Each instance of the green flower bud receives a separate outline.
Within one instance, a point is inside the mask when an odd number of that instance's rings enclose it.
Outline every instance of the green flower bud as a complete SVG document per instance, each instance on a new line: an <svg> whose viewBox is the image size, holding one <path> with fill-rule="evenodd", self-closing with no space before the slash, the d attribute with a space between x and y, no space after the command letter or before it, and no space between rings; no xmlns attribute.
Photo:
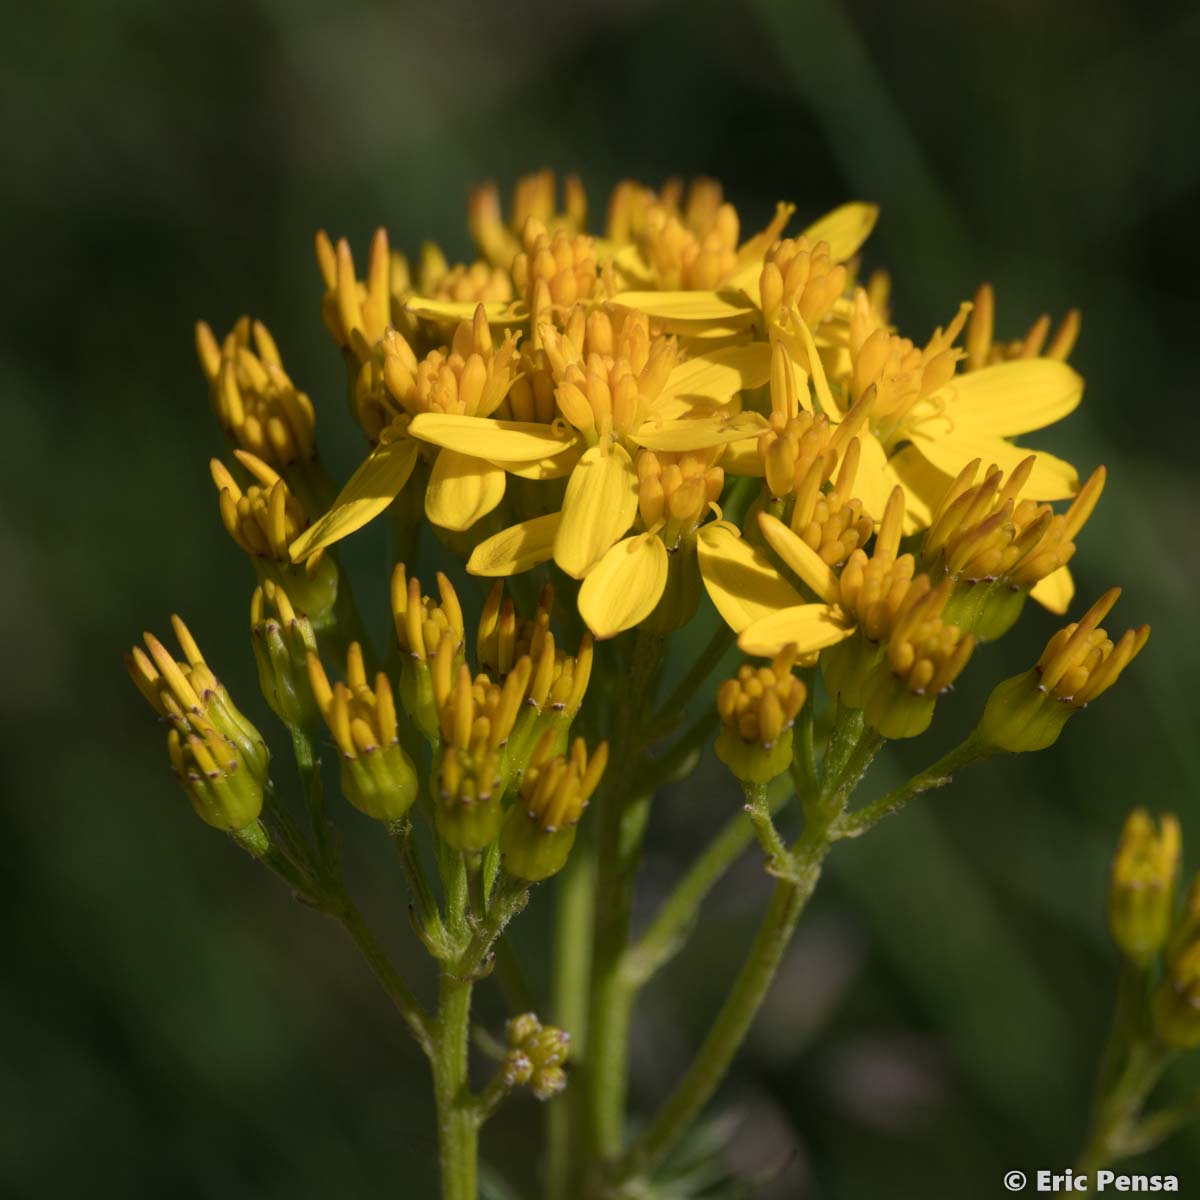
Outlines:
<svg viewBox="0 0 1200 1200"><path fill-rule="evenodd" d="M196 642L180 617L175 615L171 618L176 637L184 654L184 660L178 662L153 634L144 633L145 651L136 646L126 658L126 666L134 683L158 713L172 724L184 739L192 732L205 738L211 729L233 743L245 768L261 785L267 782L269 767L269 751L260 733L236 707L229 694L205 662Z"/></svg>
<svg viewBox="0 0 1200 1200"><path fill-rule="evenodd" d="M792 760L792 726L807 697L806 685L791 671L796 658L795 647L788 647L774 658L770 666L759 667L743 664L735 678L724 681L717 693L716 702L721 724L715 747L716 754L738 779L748 783L766 783L788 769Z"/></svg>
<svg viewBox="0 0 1200 1200"><path fill-rule="evenodd" d="M506 1080L512 1085L528 1085L537 1099L546 1101L566 1088L567 1078L563 1066L569 1055L570 1037L568 1032L553 1026L543 1026L534 1013L525 1013L509 1021L506 1030L509 1052L505 1061Z"/></svg>
<svg viewBox="0 0 1200 1200"><path fill-rule="evenodd" d="M252 642L262 693L273 711L291 728L311 729L320 719L308 675L307 656L317 650L316 640L311 623L306 616L296 613L286 592L275 584L267 582L254 591L251 607Z"/></svg>
<svg viewBox="0 0 1200 1200"><path fill-rule="evenodd" d="M525 655L514 664L501 685L482 673L473 678L465 662L455 669L451 655L439 653L433 663L431 679L442 745L434 774L435 825L439 833L452 848L470 851L482 850L497 838L503 813L500 802L513 776L505 751L528 691L532 669L530 658Z"/></svg>
<svg viewBox="0 0 1200 1200"><path fill-rule="evenodd" d="M440 602L421 594L419 579L407 578L404 564L398 564L393 573L391 584L391 605L396 633L402 656L399 689L401 704L428 739L436 740L439 735L439 723L433 688L432 670L437 655L448 654L453 669L462 663L465 634L462 610L455 590L447 577L439 572L437 576Z"/></svg>
<svg viewBox="0 0 1200 1200"><path fill-rule="evenodd" d="M528 882L538 882L555 874L565 865L575 839L576 826L605 769L608 752L607 743L601 743L589 760L583 740L576 738L569 757L555 754L556 732L548 729L531 756L522 778L519 796L505 816L500 838L503 865L508 874Z"/></svg>
<svg viewBox="0 0 1200 1200"><path fill-rule="evenodd" d="M1070 716L1109 688L1146 643L1150 626L1127 631L1114 646L1098 623L1109 613L1121 590L1113 588L1099 599L1078 623L1066 626L1052 637L1034 669L999 683L989 698L979 725L980 736L991 746L1014 753L1036 751L1054 744Z"/></svg>
<svg viewBox="0 0 1200 1200"><path fill-rule="evenodd" d="M500 831L503 812L501 800L503 795L502 758L498 753L486 751L477 758L469 752L451 746L443 750L435 773L435 824L438 833L451 848L463 851L481 851L495 841Z"/></svg>
<svg viewBox="0 0 1200 1200"><path fill-rule="evenodd" d="M210 826L228 832L237 832L257 825L263 802L263 786L248 767L237 746L210 726L201 733L191 732L184 734L174 728L168 733L168 752L173 769L188 796L197 815Z"/></svg>
<svg viewBox="0 0 1200 1200"><path fill-rule="evenodd" d="M1164 814L1157 830L1153 819L1143 807L1129 813L1111 868L1109 896L1109 923L1114 941L1125 955L1141 966L1148 966L1166 943L1173 915L1181 849L1180 824L1172 814Z"/></svg>
<svg viewBox="0 0 1200 1200"><path fill-rule="evenodd" d="M1161 1039L1169 1045L1185 1049L1200 1047L1200 939L1186 947L1168 966L1152 997L1151 1008L1155 1031Z"/></svg>
<svg viewBox="0 0 1200 1200"><path fill-rule="evenodd" d="M243 489L219 459L210 460L210 470L218 493L221 518L231 538L247 553L261 581L269 581L286 590L295 609L307 615L319 629L332 612L339 588L339 571L332 559L319 550L299 566L292 561L290 547L309 524L304 507L277 472L258 457L241 449L233 451L237 460L256 482Z"/></svg>
<svg viewBox="0 0 1200 1200"><path fill-rule="evenodd" d="M347 682L331 686L316 653L310 652L307 657L309 680L314 699L341 753L341 786L348 801L370 818L387 822L402 820L414 802L420 788L414 766L399 744L399 730L391 682L383 672L377 673L374 690L368 685L360 644L352 643L347 653Z"/></svg>

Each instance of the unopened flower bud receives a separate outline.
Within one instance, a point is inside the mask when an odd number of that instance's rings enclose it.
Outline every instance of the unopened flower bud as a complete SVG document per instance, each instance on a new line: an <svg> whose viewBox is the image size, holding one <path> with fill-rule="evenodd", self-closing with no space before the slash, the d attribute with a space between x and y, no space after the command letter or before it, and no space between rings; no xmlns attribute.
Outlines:
<svg viewBox="0 0 1200 1200"><path fill-rule="evenodd" d="M414 766L399 743L399 731L392 686L384 672L377 673L374 690L368 683L360 644L352 643L347 654L347 682L331 686L317 655L310 652L307 661L311 688L317 705L340 751L342 790L349 801L365 815L390 823L404 818L416 798L419 786Z"/></svg>
<svg viewBox="0 0 1200 1200"><path fill-rule="evenodd" d="M404 564L397 564L391 580L391 604L395 629L402 656L399 689L400 703L428 739L437 738L439 731L439 720L433 693L432 668L437 655L444 650L450 653L453 667L462 663L465 633L462 610L455 590L449 579L439 571L437 576L439 600L422 595L419 579L406 577Z"/></svg>
<svg viewBox="0 0 1200 1200"><path fill-rule="evenodd" d="M252 643L262 692L272 710L290 727L309 730L320 719L308 675L307 656L317 648L315 635L308 617L295 612L285 590L268 580L254 592L251 605L251 625Z"/></svg>
<svg viewBox="0 0 1200 1200"><path fill-rule="evenodd" d="M554 755L555 731L547 730L534 750L522 776L519 795L506 814L500 838L504 869L511 875L528 882L538 882L558 872L565 864L575 839L576 826L599 782L607 763L608 743L600 743L589 759L583 739L576 739L568 756Z"/></svg>
<svg viewBox="0 0 1200 1200"><path fill-rule="evenodd" d="M509 1051L505 1064L507 1075L512 1084L528 1085L537 1099L544 1102L565 1089L567 1078L563 1066L569 1055L570 1033L554 1026L543 1026L534 1013L525 1013L509 1021L506 1032Z"/></svg>
<svg viewBox="0 0 1200 1200"><path fill-rule="evenodd" d="M1149 625L1128 631L1114 644L1099 625L1115 603L1121 591L1115 587L1103 595L1079 622L1067 626L1052 637L1034 669L998 684L989 698L979 725L980 736L993 747L1015 753L1039 750L1054 744L1070 716L1107 690L1148 641Z"/></svg>
<svg viewBox="0 0 1200 1200"><path fill-rule="evenodd" d="M1162 1040L1171 1046L1188 1049L1200 1046L1200 939L1190 943L1170 962L1152 997L1151 1009L1155 1031Z"/></svg>
<svg viewBox="0 0 1200 1200"><path fill-rule="evenodd" d="M1157 829L1154 820L1143 807L1129 813L1112 865L1109 892L1109 924L1114 941L1126 956L1143 967L1149 965L1166 943L1172 919L1181 851L1181 836L1178 820L1171 814L1163 814Z"/></svg>
<svg viewBox="0 0 1200 1200"><path fill-rule="evenodd" d="M446 634L433 667L432 681L442 743L434 771L436 829L449 846L461 850L478 852L494 842L499 832L503 814L501 801L512 775L504 751L526 695L532 668L528 656L518 661L501 686L482 673L474 678L464 662L455 669L448 644L452 635Z"/></svg>
<svg viewBox="0 0 1200 1200"><path fill-rule="evenodd" d="M725 681L718 690L716 702L721 724L715 747L718 758L744 783L766 783L788 769L792 759L792 727L796 716L804 705L807 693L804 683L791 672L796 656L794 647L788 647L773 660L770 666L756 667L746 664L741 667L736 677Z"/></svg>
<svg viewBox="0 0 1200 1200"><path fill-rule="evenodd" d="M293 606L318 624L331 613L337 596L339 576L337 567L330 557L319 551L300 566L293 563L288 549L310 524L303 506L280 475L256 456L239 450L234 455L256 482L243 490L220 459L210 460L210 471L218 491L220 514L230 537L245 551L261 580L269 580L286 589Z"/></svg>
<svg viewBox="0 0 1200 1200"><path fill-rule="evenodd" d="M184 660L176 660L154 634L144 633L145 651L136 646L126 658L126 666L134 683L159 715L167 719L184 738L193 733L205 738L211 729L235 746L248 771L261 785L267 781L270 755L265 742L258 730L235 706L230 695L208 666L188 628L178 615L171 618L176 638L184 655Z"/></svg>
<svg viewBox="0 0 1200 1200"><path fill-rule="evenodd" d="M190 800L197 815L209 825L220 830L237 833L257 825L263 802L263 785L255 776L235 743L210 726L199 733L172 728L168 734L168 753L173 769Z"/></svg>

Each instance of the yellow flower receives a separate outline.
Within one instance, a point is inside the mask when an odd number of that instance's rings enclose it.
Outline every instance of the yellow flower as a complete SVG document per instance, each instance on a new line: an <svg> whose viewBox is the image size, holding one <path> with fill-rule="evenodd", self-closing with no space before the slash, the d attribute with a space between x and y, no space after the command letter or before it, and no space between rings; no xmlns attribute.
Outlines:
<svg viewBox="0 0 1200 1200"><path fill-rule="evenodd" d="M198 322L195 329L197 353L210 386L214 414L235 447L247 451L280 471L295 463L311 461L315 455L314 408L308 396L297 390L285 371L276 344L263 323L243 316L220 345L206 322Z"/></svg>
<svg viewBox="0 0 1200 1200"><path fill-rule="evenodd" d="M336 600L339 576L336 564L318 551L302 566L293 565L288 548L309 524L303 507L282 478L265 463L245 451L237 450L234 456L256 482L243 489L219 458L210 460L210 469L218 494L221 517L229 535L248 555L260 579L271 581L286 589L293 604L317 623L331 611Z"/></svg>
<svg viewBox="0 0 1200 1200"><path fill-rule="evenodd" d="M317 654L310 651L307 656L310 685L316 703L340 752L342 790L348 800L368 817L387 822L402 820L415 800L419 789L415 768L399 743L399 728L392 685L383 671L377 674L373 690L368 681L360 643L353 642L347 652L347 682L331 686Z"/></svg>
<svg viewBox="0 0 1200 1200"><path fill-rule="evenodd" d="M548 168L519 179L515 186L508 221L503 220L499 192L494 182L487 182L472 189L468 199L468 229L479 250L493 266L508 270L522 248L520 237L531 217L552 231L561 228L571 233L584 230L587 214L587 199L581 182L576 175L568 175L563 181L564 211L557 211L556 181L554 172Z"/></svg>
<svg viewBox="0 0 1200 1200"><path fill-rule="evenodd" d="M1044 749L1056 741L1069 717L1095 699L1114 684L1125 667L1138 655L1150 636L1149 625L1126 631L1115 644L1100 626L1121 593L1118 587L1107 591L1078 622L1068 625L1051 638L1034 668L997 685L991 693L978 729L986 743L1014 754Z"/></svg>
<svg viewBox="0 0 1200 1200"><path fill-rule="evenodd" d="M849 314L845 346L830 346L823 355L803 321L793 319L783 336L793 357L811 373L817 404L835 420L875 389L868 424L862 431L864 487L860 495L868 511L878 517L892 487L900 485L906 493L908 531L927 526L937 499L966 463L976 458L1011 472L1032 452L1036 461L1025 488L1034 500L1068 499L1078 488L1078 475L1071 465L1046 453L1015 446L1007 439L1040 429L1070 414L1082 399L1083 381L1067 364L1050 358L1030 358L1001 362L959 375L955 370L964 353L954 347L971 307L963 304L946 329L938 329L922 348L886 329L865 291L858 290ZM829 356L834 370L827 374L824 357Z"/></svg>
<svg viewBox="0 0 1200 1200"><path fill-rule="evenodd" d="M762 332L798 303L817 320L839 296L847 275L841 265L855 255L872 230L879 212L875 205L855 202L841 206L810 225L796 240L778 242L795 206L781 203L770 225L733 251L737 235L737 218L730 205L714 204L719 193L711 193L690 228L685 217L653 218L662 208L651 207L642 243L646 248L640 257L622 251L613 262L618 275L631 285L631 290L620 292L618 302L647 313L681 336L717 338L731 336L757 323ZM740 347L753 356L763 347ZM794 272L788 280L781 278L788 269ZM759 354L760 368L765 370L765 360Z"/></svg>
<svg viewBox="0 0 1200 1200"><path fill-rule="evenodd" d="M381 227L374 234L369 252L366 279L357 278L352 252L346 238L339 239L336 248L324 230L318 231L314 242L318 265L326 289L321 302L322 317L334 340L347 356L362 360L369 349L377 343L393 320L393 314L401 308L409 289L408 268L401 257L390 252L386 230Z"/></svg>
<svg viewBox="0 0 1200 1200"><path fill-rule="evenodd" d="M435 243L425 243L422 247L417 279L419 295L437 300L474 304L489 302L508 303L513 299L513 285L511 276L507 268L495 267L483 259L469 264L460 263L450 266L440 248Z"/></svg>
<svg viewBox="0 0 1200 1200"><path fill-rule="evenodd" d="M502 818L501 799L518 766L504 753L523 705L533 668L529 657L520 658L501 685L481 673L473 678L465 662L456 667L450 646L439 650L433 664L432 681L442 740L435 767L437 796L435 818L438 832L454 849L480 851L498 837Z"/></svg>
<svg viewBox="0 0 1200 1200"><path fill-rule="evenodd" d="M425 494L425 512L432 522L444 528L464 531L502 502L505 490L505 472L511 463L535 462L568 444L564 437L541 425L491 418L500 409L515 378L516 344L508 334L496 348L483 306L478 304L472 320L459 323L449 348L430 351L420 362L406 339L393 328L386 331L360 371L357 395L360 416L368 433L377 428L379 443L347 483L327 513L290 547L293 561L302 561L360 528L387 509L411 477L421 447L415 437L426 443L433 461ZM464 421L469 429L485 431L466 450L464 438L438 452L435 438L422 438L422 430L462 429Z"/></svg>
<svg viewBox="0 0 1200 1200"><path fill-rule="evenodd" d="M1078 309L1069 310L1051 339L1051 317L1045 313L1036 320L1023 338L1007 343L995 344L994 336L995 296L991 285L984 282L977 291L965 337L966 356L964 366L967 371L976 370L993 363L1040 357L1066 362L1080 333L1081 317Z"/></svg>
<svg viewBox="0 0 1200 1200"><path fill-rule="evenodd" d="M608 756L608 743L602 742L589 758L583 738L576 738L568 755L554 754L555 734L548 730L538 742L522 775L518 797L507 811L500 834L500 844L504 869L514 877L536 883L555 874L565 865L575 839L575 829L605 770Z"/></svg>
<svg viewBox="0 0 1200 1200"><path fill-rule="evenodd" d="M975 483L981 465L978 459L966 465L932 513L931 524L923 540L921 564L934 578L949 577L956 583L952 620L989 641L1006 631L1018 617L1026 595L1031 595L1050 611L1061 615L1068 607L1075 588L1067 565L1075 552L1074 538L1089 518L1103 490L1107 472L1102 466L1091 475L1065 513L1057 515L1049 505L1020 496L1036 464L1031 454L1006 476L998 467L991 467L982 482Z"/></svg>
<svg viewBox="0 0 1200 1200"><path fill-rule="evenodd" d="M792 759L792 726L806 699L808 689L792 670L796 660L796 648L789 646L775 656L770 666L756 667L744 663L736 677L724 681L717 692L716 703L721 725L715 747L716 756L743 782L766 783L786 770Z"/></svg>
<svg viewBox="0 0 1200 1200"><path fill-rule="evenodd" d="M936 697L950 686L972 653L976 640L942 618L953 587L948 580L935 588L927 575L917 575L912 554L898 555L903 519L903 492L897 487L890 498L870 556L856 547L837 573L816 548L773 515L762 512L757 519L766 542L787 566L820 600L809 604L763 553L724 531L712 534L706 554L717 562L701 560L709 593L727 621L742 624L738 644L748 654L771 656L792 645L801 656L824 650L819 658L830 690L851 707L865 709L868 722L887 737L911 737L928 726ZM822 546L828 545L823 535L808 534Z"/></svg>
<svg viewBox="0 0 1200 1200"><path fill-rule="evenodd" d="M124 660L132 681L158 714L169 722L180 737L179 749L182 754L191 734L199 736L214 754L214 736L235 748L238 760L261 785L268 777L269 753L261 734L235 706L229 694L206 663L193 636L180 617L174 614L170 621L185 658L176 660L154 634L144 633L145 650L135 646Z"/></svg>
<svg viewBox="0 0 1200 1200"><path fill-rule="evenodd" d="M1165 813L1157 824L1145 808L1138 808L1129 813L1111 867L1109 893L1109 927L1115 942L1126 956L1143 966L1149 966L1166 943L1173 918L1182 846L1180 824L1173 814Z"/></svg>
<svg viewBox="0 0 1200 1200"><path fill-rule="evenodd" d="M678 359L673 339L651 337L649 318L631 310L575 309L562 334L549 324L541 326L542 345L554 383L556 405L583 450L570 472L560 513L529 519L478 544L468 563L468 570L479 575L509 575L551 559L570 576L584 580L579 607L594 632L603 638L630 627L653 611L668 581L666 537L674 548L686 522L699 523L717 477L710 474L716 456L709 452L727 442L742 439L765 425L757 414L693 412L688 404L661 395ZM437 425L431 433L444 447L462 450L483 445L490 432L464 422L453 428ZM657 514L644 533L622 539L639 516L640 482L647 481L646 515ZM664 468L678 509L675 515L662 503ZM431 437L430 421L423 417L413 421L413 435Z"/></svg>

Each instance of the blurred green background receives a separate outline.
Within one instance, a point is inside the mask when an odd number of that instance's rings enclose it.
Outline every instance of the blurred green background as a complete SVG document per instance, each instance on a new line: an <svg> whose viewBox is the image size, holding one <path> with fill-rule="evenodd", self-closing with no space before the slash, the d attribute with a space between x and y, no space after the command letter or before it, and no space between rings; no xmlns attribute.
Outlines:
<svg viewBox="0 0 1200 1200"><path fill-rule="evenodd" d="M1089 383L1083 409L1040 442L1087 468L1107 462L1111 484L1075 560L1083 597L1123 584L1116 622L1155 624L1151 645L1117 690L1072 725L1052 752L982 768L834 856L827 880L719 1106L738 1170L776 1176L763 1195L836 1197L1000 1195L1005 1170L1066 1167L1077 1149L1116 974L1102 919L1105 865L1123 813L1134 802L1177 809L1200 845L1198 792L1196 380L1200 16L1192 3L1136 7L1111 0L761 4L645 0L397 5L270 0L174 7L143 0L25 6L8 14L1 46L5 289L0 374L9 433L0 441L3 771L0 1193L24 1198L90 1194L217 1197L432 1197L433 1134L424 1065L336 928L299 908L245 857L195 821L167 771L160 728L124 676L121 650L180 610L232 691L267 729L245 633L251 574L220 526L206 460L222 450L192 348L192 321L203 315L222 333L242 311L266 320L295 379L315 398L324 459L343 476L362 450L342 406L341 366L320 323L311 236L320 225L362 247L378 222L407 250L431 236L462 256L467 185L548 165L582 172L597 213L618 178L716 174L753 228L785 197L812 217L848 197L880 201L884 213L866 260L893 269L897 320L921 339L986 277L997 284L1001 332L1016 336L1040 313L1082 305L1085 329L1075 362ZM636 1037L634 1094L642 1112L667 1088L716 1005L767 891L762 871L749 859L707 907L702 935L648 993ZM656 806L642 904L650 904L736 799L710 762ZM932 733L880 768L878 785L930 760L972 721L991 682L1031 662L1054 622L1032 610L1010 639L981 653ZM399 959L420 971L396 866L366 819L339 814L365 906L387 927ZM483 1150L525 1196L535 1167L536 1106L520 1101L488 1130ZM366 605L382 620L384 541L376 530L354 539L349 563L380 581ZM1200 1144L1183 1134L1147 1161L1200 1187ZM537 978L544 974L548 896L539 896L516 934ZM1175 1090L1200 1087L1196 1069L1172 1075ZM502 1016L489 986L482 1015Z"/></svg>

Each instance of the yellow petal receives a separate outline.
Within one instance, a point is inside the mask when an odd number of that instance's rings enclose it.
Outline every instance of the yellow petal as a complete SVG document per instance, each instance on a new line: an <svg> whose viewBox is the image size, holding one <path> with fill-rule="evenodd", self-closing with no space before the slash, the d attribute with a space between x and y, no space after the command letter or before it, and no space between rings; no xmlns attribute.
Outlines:
<svg viewBox="0 0 1200 1200"><path fill-rule="evenodd" d="M800 654L810 653L838 643L853 634L855 626L839 607L823 604L803 604L771 614L755 622L744 630L739 637L738 646L745 653L757 656L772 657L789 645L795 645Z"/></svg>
<svg viewBox="0 0 1200 1200"><path fill-rule="evenodd" d="M325 547L353 533L385 510L407 483L417 459L417 445L410 437L401 436L392 441L381 443L354 473L328 511L292 544L289 551L293 562L301 562Z"/></svg>
<svg viewBox="0 0 1200 1200"><path fill-rule="evenodd" d="M617 443L606 449L600 446L589 448L571 473L563 503L562 518L554 543L553 554L556 563L568 574L579 580L631 526L637 513L637 476L628 452Z"/></svg>
<svg viewBox="0 0 1200 1200"><path fill-rule="evenodd" d="M478 303L474 302L441 301L426 297L412 297L405 304L406 310L416 316L443 325L452 325L462 321L472 322ZM521 302L499 301L486 301L483 306L489 325L496 327L519 325L529 320L529 311Z"/></svg>
<svg viewBox="0 0 1200 1200"><path fill-rule="evenodd" d="M490 462L443 448L438 454L428 482L425 498L425 512L430 521L440 527L456 531L466 530L500 503L505 493L505 471Z"/></svg>
<svg viewBox="0 0 1200 1200"><path fill-rule="evenodd" d="M1030 595L1051 613L1062 615L1066 613L1074 596L1075 586L1069 568L1064 565L1054 571L1036 584L1031 590Z"/></svg>
<svg viewBox="0 0 1200 1200"><path fill-rule="evenodd" d="M545 516L530 519L507 528L478 544L467 561L467 571L473 575L492 577L519 574L552 558L554 540L562 515L556 512Z"/></svg>
<svg viewBox="0 0 1200 1200"><path fill-rule="evenodd" d="M869 430L864 428L857 435L861 453L852 494L861 501L865 512L877 522L881 519L889 497L897 481L893 473L889 468L886 454L881 443Z"/></svg>
<svg viewBox="0 0 1200 1200"><path fill-rule="evenodd" d="M905 518L903 530L906 535L928 527L932 519L932 514L952 482L951 477L936 468L912 445L907 445L888 461L889 480L900 484L905 493Z"/></svg>
<svg viewBox="0 0 1200 1200"><path fill-rule="evenodd" d="M836 573L820 557L787 526L770 514L759 513L759 522L761 530L769 545L800 578L809 587L822 599L831 604L835 601L839 593Z"/></svg>
<svg viewBox="0 0 1200 1200"><path fill-rule="evenodd" d="M542 423L522 422L440 413L421 413L415 417L409 426L410 435L423 441L491 461L534 462L560 453L569 446L571 438Z"/></svg>
<svg viewBox="0 0 1200 1200"><path fill-rule="evenodd" d="M652 317L673 320L710 322L714 321L739 322L752 320L756 311L744 303L738 293L731 291L630 291L617 294L614 303L643 312Z"/></svg>
<svg viewBox="0 0 1200 1200"><path fill-rule="evenodd" d="M578 447L573 446L555 455L533 462L516 463L502 460L493 460L495 465L502 468L508 473L521 478L535 480L548 480L561 478L571 473L580 456Z"/></svg>
<svg viewBox="0 0 1200 1200"><path fill-rule="evenodd" d="M806 366L811 376L816 397L820 410L834 422L841 421L841 409L834 398L828 382L824 364L810 330L804 321L797 319L788 327L788 331L778 334L790 354L801 368ZM809 408L807 386L799 392L802 407Z"/></svg>
<svg viewBox="0 0 1200 1200"><path fill-rule="evenodd" d="M796 207L794 203L779 201L776 205L775 213L768 225L762 230L751 237L737 249L737 260L740 265L747 264L757 267L760 271L765 256L771 245L778 241L795 211Z"/></svg>
<svg viewBox="0 0 1200 1200"><path fill-rule="evenodd" d="M958 426L1003 437L1014 436L1050 425L1071 413L1079 405L1083 391L1083 379L1067 364L1047 358L1034 358L1001 363L956 376L938 395L945 399L947 416Z"/></svg>
<svg viewBox="0 0 1200 1200"><path fill-rule="evenodd" d="M769 427L760 413L743 412L727 416L704 417L646 421L630 436L630 440L647 449L679 452L702 449L735 442L755 436Z"/></svg>
<svg viewBox="0 0 1200 1200"><path fill-rule="evenodd" d="M771 351L767 343L761 342L727 347L681 362L669 376L659 399L681 397L690 399L726 401L741 390L760 387L768 381L770 371Z"/></svg>
<svg viewBox="0 0 1200 1200"><path fill-rule="evenodd" d="M668 559L665 547L657 535L641 534L625 539L612 546L585 578L579 592L578 605L580 613L595 636L600 639L609 638L637 624L653 611L664 591L668 573Z"/></svg>
<svg viewBox="0 0 1200 1200"><path fill-rule="evenodd" d="M823 240L830 244L832 258L836 262L846 261L856 253L873 230L879 215L879 205L861 202L849 202L826 214L807 228L805 234L811 242Z"/></svg>
<svg viewBox="0 0 1200 1200"><path fill-rule="evenodd" d="M702 527L697 536L697 555L702 578L709 596L725 622L738 634L754 622L778 610L803 604L803 597L780 573L763 551L741 538L733 526L725 522L712 522Z"/></svg>
<svg viewBox="0 0 1200 1200"><path fill-rule="evenodd" d="M1022 494L1025 498L1048 501L1071 498L1079 489L1078 473L1072 465L1045 452L1017 446L998 437L956 425L952 431L943 432L940 421L916 428L912 435L913 446L936 468L952 478L972 459L979 458L986 469L993 463L1007 474L1033 453L1037 461Z"/></svg>
<svg viewBox="0 0 1200 1200"><path fill-rule="evenodd" d="M764 473L762 461L758 453L758 437L750 437L728 445L722 455L720 462L726 475L763 477Z"/></svg>

